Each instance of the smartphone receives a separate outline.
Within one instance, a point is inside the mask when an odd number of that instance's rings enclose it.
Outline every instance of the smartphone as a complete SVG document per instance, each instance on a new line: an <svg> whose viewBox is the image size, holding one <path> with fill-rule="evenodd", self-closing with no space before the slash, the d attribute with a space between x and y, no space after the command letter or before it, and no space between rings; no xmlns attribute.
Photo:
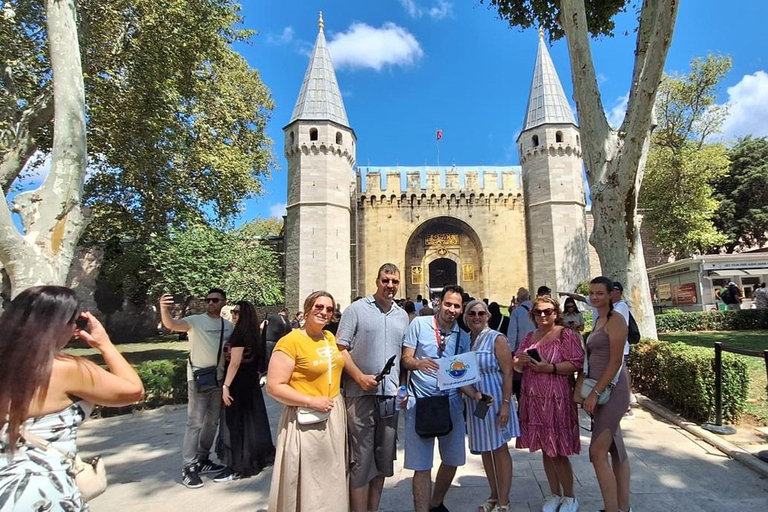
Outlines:
<svg viewBox="0 0 768 512"><path fill-rule="evenodd" d="M538 362L541 362L541 358L536 348L531 348L526 351L530 358Z"/></svg>
<svg viewBox="0 0 768 512"><path fill-rule="evenodd" d="M184 294L173 294L173 302L176 304L183 304L184 302L184 298L185 298Z"/></svg>
<svg viewBox="0 0 768 512"><path fill-rule="evenodd" d="M489 401L485 400L485 395L482 400L478 402L474 411L474 416L480 419L485 419L488 411L489 405Z"/></svg>
<svg viewBox="0 0 768 512"><path fill-rule="evenodd" d="M84 317L80 316L79 315L75 322L76 326L76 329L81 330L86 330L88 326L88 319Z"/></svg>

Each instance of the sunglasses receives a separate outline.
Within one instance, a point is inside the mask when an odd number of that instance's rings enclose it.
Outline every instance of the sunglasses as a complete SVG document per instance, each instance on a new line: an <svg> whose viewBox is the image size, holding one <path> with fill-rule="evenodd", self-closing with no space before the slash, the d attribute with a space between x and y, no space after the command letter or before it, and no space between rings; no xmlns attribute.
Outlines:
<svg viewBox="0 0 768 512"><path fill-rule="evenodd" d="M239 315L240 311L239 309L234 309L230 311L231 315Z"/></svg>
<svg viewBox="0 0 768 512"><path fill-rule="evenodd" d="M390 284L397 285L401 284L399 279L387 278L383 278L379 280L382 284L386 285Z"/></svg>
<svg viewBox="0 0 768 512"><path fill-rule="evenodd" d="M549 316L553 314L555 310L553 308L550 308L546 309L534 309L533 312L535 316Z"/></svg>
<svg viewBox="0 0 768 512"><path fill-rule="evenodd" d="M324 306L321 304L315 304L313 307L314 310L318 312L322 312L323 310L328 314L333 314L335 310L334 309L333 307L329 306Z"/></svg>
<svg viewBox="0 0 768 512"><path fill-rule="evenodd" d="M209 303L213 303L216 304L223 300L219 298L204 298L205 302Z"/></svg>
<svg viewBox="0 0 768 512"><path fill-rule="evenodd" d="M486 311L468 311L467 314L468 317L477 317L475 316L482 318L488 315Z"/></svg>

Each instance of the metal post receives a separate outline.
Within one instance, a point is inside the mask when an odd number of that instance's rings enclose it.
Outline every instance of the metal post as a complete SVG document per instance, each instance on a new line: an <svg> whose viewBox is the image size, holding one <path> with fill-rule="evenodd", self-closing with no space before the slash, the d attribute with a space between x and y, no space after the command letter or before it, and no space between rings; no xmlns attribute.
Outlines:
<svg viewBox="0 0 768 512"><path fill-rule="evenodd" d="M768 462L768 450L763 450L757 453L757 457L765 462ZM768 350L764 350L763 352L763 356L766 368L766 374L768 378ZM768 385L766 391L768 392Z"/></svg>
<svg viewBox="0 0 768 512"><path fill-rule="evenodd" d="M718 434L724 435L735 434L736 430L729 426L722 426L722 342L715 342L714 346L715 354L715 396L716 418L715 424L707 423L703 424L702 428Z"/></svg>

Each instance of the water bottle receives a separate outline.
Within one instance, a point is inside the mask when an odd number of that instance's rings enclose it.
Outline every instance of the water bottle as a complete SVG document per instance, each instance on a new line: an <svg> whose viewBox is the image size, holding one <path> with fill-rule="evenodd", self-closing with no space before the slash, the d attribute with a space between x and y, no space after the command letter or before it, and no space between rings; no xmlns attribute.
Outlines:
<svg viewBox="0 0 768 512"><path fill-rule="evenodd" d="M401 410L401 406L400 405L401 403L405 398L408 394L407 389L405 385L401 385L398 390L395 400L395 408L397 411Z"/></svg>

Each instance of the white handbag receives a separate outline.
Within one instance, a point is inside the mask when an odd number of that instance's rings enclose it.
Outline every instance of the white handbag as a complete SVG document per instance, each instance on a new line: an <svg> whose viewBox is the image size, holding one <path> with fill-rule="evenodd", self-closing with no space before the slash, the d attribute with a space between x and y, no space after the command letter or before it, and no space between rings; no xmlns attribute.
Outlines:
<svg viewBox="0 0 768 512"><path fill-rule="evenodd" d="M297 422L302 425L309 425L319 423L325 421L330 415L330 411L326 412L317 411L308 407L297 407Z"/></svg>

